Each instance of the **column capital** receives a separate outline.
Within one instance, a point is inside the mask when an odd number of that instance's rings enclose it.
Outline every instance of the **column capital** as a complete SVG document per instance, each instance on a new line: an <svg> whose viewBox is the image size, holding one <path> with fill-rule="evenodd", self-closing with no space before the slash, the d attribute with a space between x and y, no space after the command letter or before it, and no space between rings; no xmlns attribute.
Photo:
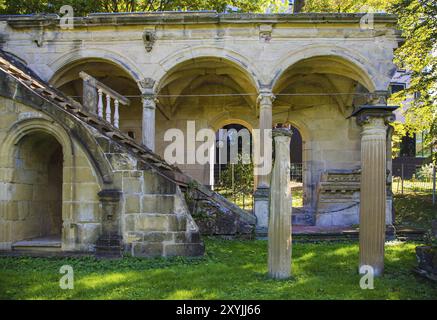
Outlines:
<svg viewBox="0 0 437 320"><path fill-rule="evenodd" d="M356 117L357 123L361 126L367 123L372 119L377 118L382 118L385 124L387 124L394 121L396 117L392 112L398 108L398 106L376 105L362 105L353 112L350 117Z"/></svg>
<svg viewBox="0 0 437 320"><path fill-rule="evenodd" d="M158 103L158 99L157 99L155 94L142 94L141 96L142 98L143 108L151 109L155 109L156 107L156 103Z"/></svg>
<svg viewBox="0 0 437 320"><path fill-rule="evenodd" d="M140 89L140 90L143 94L152 93L154 92L155 80L151 78L145 78L139 81L138 80L138 85Z"/></svg>
<svg viewBox="0 0 437 320"><path fill-rule="evenodd" d="M290 128L291 127L281 125L276 127L272 130L272 137L274 138L283 136L286 137L292 137L293 133Z"/></svg>
<svg viewBox="0 0 437 320"><path fill-rule="evenodd" d="M265 88L267 89L262 89L259 93L258 97L257 98L257 102L260 106L265 105L271 105L275 99L275 95L273 93L271 89L269 89Z"/></svg>

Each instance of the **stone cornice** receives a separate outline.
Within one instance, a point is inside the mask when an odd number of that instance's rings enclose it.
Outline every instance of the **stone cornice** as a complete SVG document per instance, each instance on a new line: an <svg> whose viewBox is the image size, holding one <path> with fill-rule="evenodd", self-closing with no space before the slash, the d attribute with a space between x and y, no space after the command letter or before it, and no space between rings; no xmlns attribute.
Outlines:
<svg viewBox="0 0 437 320"><path fill-rule="evenodd" d="M214 11L196 11L192 12L160 12L138 13L94 13L84 17L78 17L74 18L74 27L88 27L142 25L167 25L171 24L186 25L211 24L315 24L358 24L365 13L310 13L288 14L270 14L236 13L230 14L218 13ZM59 28L59 23L60 17L56 14L38 14L34 15L4 15L0 16L0 21L6 21L13 28L27 28L44 27ZM381 13L374 13L374 23L379 24L387 24L395 26L397 22L397 15Z"/></svg>

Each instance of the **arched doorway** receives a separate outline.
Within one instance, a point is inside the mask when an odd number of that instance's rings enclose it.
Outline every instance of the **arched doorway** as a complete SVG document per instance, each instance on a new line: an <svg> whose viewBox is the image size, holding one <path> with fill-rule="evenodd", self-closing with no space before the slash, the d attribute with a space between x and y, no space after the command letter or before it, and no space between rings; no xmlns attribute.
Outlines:
<svg viewBox="0 0 437 320"><path fill-rule="evenodd" d="M214 169L213 177L214 177L212 188L217 191L244 209L250 211L253 207L252 193L254 188L254 178L252 160L252 137L248 128L241 124L227 124L221 128L216 132L215 155L215 161L211 165Z"/></svg>
<svg viewBox="0 0 437 320"><path fill-rule="evenodd" d="M284 70L277 78L274 83L273 92L276 97L273 107L273 116L274 122L295 124L302 137L302 182L303 186L302 209L293 211L293 222L300 224L323 224L327 225L343 223L352 216L358 217L356 202L353 196L347 196L335 192L327 193L321 192L321 185L335 173L340 171L345 175L352 175L360 165L360 146L357 142L360 138L360 129L353 119L347 117L352 113L354 105L359 104L357 99L365 96L372 88L365 73L352 62L340 56L326 55L308 57L295 62ZM297 143L296 134L291 138ZM354 206L354 211L347 209Z"/></svg>
<svg viewBox="0 0 437 320"><path fill-rule="evenodd" d="M32 242L37 243L39 248L46 245L50 247L60 247L62 234L62 206L63 172L63 153L61 144L52 135L42 132L36 132L27 135L20 139L14 150L13 157L14 168L12 185L11 204L18 209L18 220L13 223L14 239L19 241L14 243L12 247L32 246Z"/></svg>
<svg viewBox="0 0 437 320"><path fill-rule="evenodd" d="M188 129L188 122L195 123L195 132L205 129L213 128L215 132L224 124L232 124L234 119L243 119L249 123L256 123L257 87L251 75L241 66L230 59L208 56L185 60L175 65L162 77L157 86L158 105L164 112L156 115L156 153L163 155L168 144L164 137L168 129L176 128L182 131L187 138L192 132ZM188 157L192 152L187 151L185 164L177 164L183 171L205 185L213 185L214 171L210 163L204 164L195 163L188 161ZM202 144L198 140L197 145Z"/></svg>
<svg viewBox="0 0 437 320"><path fill-rule="evenodd" d="M304 173L303 168L303 155L302 157L303 150L302 137L299 131L295 126L290 126L293 133L290 143L290 176L292 192L293 207L299 208L303 207L303 181L304 181L303 177Z"/></svg>

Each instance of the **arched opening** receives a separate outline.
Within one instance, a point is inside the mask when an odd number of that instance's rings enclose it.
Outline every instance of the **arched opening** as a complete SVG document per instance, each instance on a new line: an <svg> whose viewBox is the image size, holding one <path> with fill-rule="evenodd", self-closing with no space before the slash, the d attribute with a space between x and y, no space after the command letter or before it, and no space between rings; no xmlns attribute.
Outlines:
<svg viewBox="0 0 437 320"><path fill-rule="evenodd" d="M273 91L276 98L273 105L273 123L287 123L296 124L291 141L292 172L297 163L301 162L301 176L296 178L302 182L302 197L301 209L293 211L293 222L297 224L312 224L317 223L318 211L322 206L319 201L324 201L324 194L319 194L324 178L329 179L331 173L341 171L342 175L353 174L360 165L360 147L357 143L360 139L360 129L353 119L346 118L352 113L355 104L359 104L371 88L366 73L353 63L339 56L326 55L312 57L300 60L284 70L274 83ZM356 202L352 195L349 199L343 195L338 197L338 204L326 206L339 209L351 207ZM330 210L324 210L331 216L338 216L342 214ZM300 152L292 152L299 145ZM333 199L327 199L326 204Z"/></svg>
<svg viewBox="0 0 437 320"><path fill-rule="evenodd" d="M250 211L253 209L253 203L252 194L254 187L254 180L252 160L252 137L248 128L240 124L228 124L219 129L216 133L215 156L215 161L212 165L214 172L213 189L218 192L244 209Z"/></svg>
<svg viewBox="0 0 437 320"><path fill-rule="evenodd" d="M42 132L38 132L23 136L15 147L13 155L14 169L13 173L11 201L12 206L17 208L19 218L13 222L14 241L13 247L28 246L31 242L38 243L38 246L60 247L62 234L62 206L63 172L63 152L61 144L52 135ZM20 241L25 240L28 244L24 244Z"/></svg>
<svg viewBox="0 0 437 320"><path fill-rule="evenodd" d="M297 208L303 207L303 167L302 154L303 148L302 141L302 137L299 131L295 126L290 126L293 133L292 138L290 142L290 176L292 192L293 206Z"/></svg>
<svg viewBox="0 0 437 320"><path fill-rule="evenodd" d="M258 123L255 114L257 94L256 84L248 72L235 62L226 59L215 57L199 57L182 62L170 69L157 85L158 107L164 112L156 113L156 153L163 155L168 142L163 143L165 132L169 129L176 128L182 130L185 137L189 137L188 122L194 121L196 133L202 129L209 129L218 130L217 123L231 124L226 120L235 119L243 119L249 123ZM184 171L206 185L211 185L214 177L214 170L210 163L204 165L187 163L178 165ZM199 140L196 145L200 145Z"/></svg>
<svg viewBox="0 0 437 320"><path fill-rule="evenodd" d="M136 82L126 70L111 61L95 58L86 58L71 63L63 67L57 71L50 81L51 85L57 88L67 95L83 104L83 80L79 75L80 72L85 72L113 90L130 100L130 104L126 106L120 104L119 111L119 129L124 132L136 140L136 142L141 143L142 121L142 108L141 93ZM112 100L110 108L114 109L114 103ZM104 106L106 103L105 99L103 99ZM95 103L97 103L97 97L95 97Z"/></svg>

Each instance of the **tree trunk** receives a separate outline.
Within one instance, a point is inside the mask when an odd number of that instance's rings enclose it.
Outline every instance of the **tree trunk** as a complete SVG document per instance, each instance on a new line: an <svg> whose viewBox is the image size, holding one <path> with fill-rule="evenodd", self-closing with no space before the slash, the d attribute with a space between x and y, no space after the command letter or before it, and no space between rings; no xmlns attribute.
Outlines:
<svg viewBox="0 0 437 320"><path fill-rule="evenodd" d="M305 5L305 0L294 0L294 2L293 13L297 13L302 12L302 10Z"/></svg>

